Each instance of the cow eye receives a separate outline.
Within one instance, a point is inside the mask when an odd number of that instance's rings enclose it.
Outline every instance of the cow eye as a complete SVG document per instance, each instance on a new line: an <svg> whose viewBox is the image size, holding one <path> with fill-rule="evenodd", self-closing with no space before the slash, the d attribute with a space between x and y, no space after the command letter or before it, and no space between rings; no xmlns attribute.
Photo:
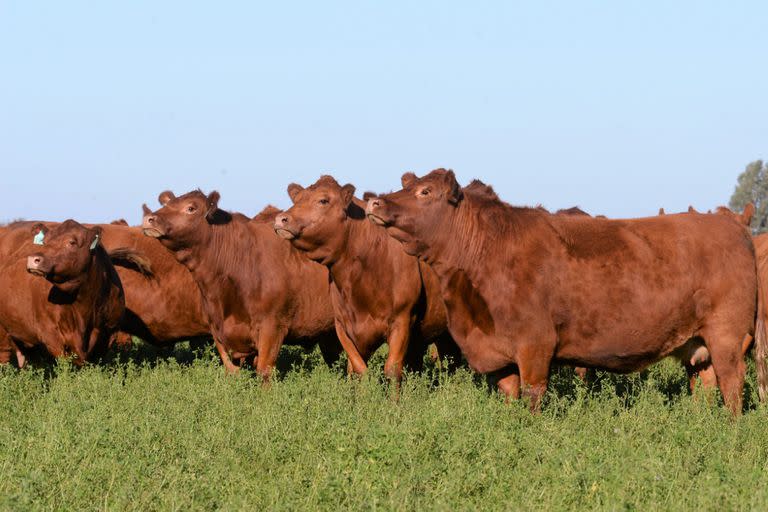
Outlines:
<svg viewBox="0 0 768 512"><path fill-rule="evenodd" d="M196 211L196 207L191 205L189 206L188 206L186 210L188 214L189 213L194 213Z"/></svg>
<svg viewBox="0 0 768 512"><path fill-rule="evenodd" d="M425 188L421 189L420 193L422 196L426 196L430 194L430 189L428 188Z"/></svg>
<svg viewBox="0 0 768 512"><path fill-rule="evenodd" d="M323 198L319 200L319 202L320 204L325 205L329 204L329 199L325 198Z"/></svg>
<svg viewBox="0 0 768 512"><path fill-rule="evenodd" d="M76 240L72 239L71 238L68 242L69 246L73 247L77 245L77 244Z"/></svg>

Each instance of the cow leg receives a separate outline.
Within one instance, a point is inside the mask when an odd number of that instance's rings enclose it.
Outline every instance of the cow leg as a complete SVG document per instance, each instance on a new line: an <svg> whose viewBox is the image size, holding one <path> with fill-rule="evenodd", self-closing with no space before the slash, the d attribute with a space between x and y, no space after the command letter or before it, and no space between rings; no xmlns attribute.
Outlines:
<svg viewBox="0 0 768 512"><path fill-rule="evenodd" d="M547 343L539 344L526 344L519 349L517 357L517 362L520 374L522 396L530 399L530 409L532 413L540 413L541 399L547 388L551 362L554 345Z"/></svg>
<svg viewBox="0 0 768 512"><path fill-rule="evenodd" d="M713 389L713 390L717 388L717 378L713 366L710 364L705 367L700 369L698 373L699 378L701 382L701 387L705 389Z"/></svg>
<svg viewBox="0 0 768 512"><path fill-rule="evenodd" d="M18 347L18 346L12 339L10 335L2 328L0 328L0 364L9 364L13 353L15 353L18 366L20 369L24 367L26 363L26 358L23 353Z"/></svg>
<svg viewBox="0 0 768 512"><path fill-rule="evenodd" d="M684 364L689 380L689 384L690 390L694 398L704 397L711 406L713 403L714 396L712 392L717 389L717 379L711 362L704 364L699 364L694 366L689 364ZM697 388L697 381L701 383Z"/></svg>
<svg viewBox="0 0 768 512"><path fill-rule="evenodd" d="M717 389L717 378L713 366L709 364L704 367L699 369L698 376L701 383L700 390L711 403L714 401L714 396L713 392Z"/></svg>
<svg viewBox="0 0 768 512"><path fill-rule="evenodd" d="M497 387L500 392L505 395L505 402L509 402L510 399L518 400L520 396L520 374L517 367L509 367L509 368L501 371L498 375L500 377L496 384Z"/></svg>
<svg viewBox="0 0 768 512"><path fill-rule="evenodd" d="M73 347L72 346L72 351L74 354L72 361L76 366L80 367L84 365L88 359L88 352L79 344L75 343Z"/></svg>
<svg viewBox="0 0 768 512"><path fill-rule="evenodd" d="M17 361L17 362L19 369L21 369L25 367L27 362L26 357L22 351L17 347L19 346L15 346L15 350Z"/></svg>
<svg viewBox="0 0 768 512"><path fill-rule="evenodd" d="M411 331L411 323L410 314L397 317L391 326L388 338L389 352L384 367L384 373L389 379L393 380L399 384L402 379L403 362L407 352L409 344Z"/></svg>
<svg viewBox="0 0 768 512"><path fill-rule="evenodd" d="M696 389L696 385L698 377L698 372L695 367L685 364L684 365L689 382L689 388L691 393L695 393Z"/></svg>
<svg viewBox="0 0 768 512"><path fill-rule="evenodd" d="M120 350L127 350L131 348L133 344L132 341L132 337L129 333L122 331L116 331L111 337L109 342L109 346L111 349L114 345Z"/></svg>
<svg viewBox="0 0 768 512"><path fill-rule="evenodd" d="M341 322L337 319L335 322L335 328L337 335L342 347L346 353L348 358L348 373L361 375L367 371L367 366L366 362L358 350L357 346L355 344L347 334Z"/></svg>
<svg viewBox="0 0 768 512"><path fill-rule="evenodd" d="M108 351L111 335L106 335L102 329L93 329L90 336L88 346L85 352L86 360L92 360L103 356Z"/></svg>
<svg viewBox="0 0 768 512"><path fill-rule="evenodd" d="M65 344L61 342L56 342L52 342L54 343L48 342L45 346L50 356L56 359L58 359L66 355Z"/></svg>
<svg viewBox="0 0 768 512"><path fill-rule="evenodd" d="M702 335L710 354L715 376L726 406L731 410L734 415L740 415L742 411L743 389L745 370L745 365L742 350L743 335L729 333L727 329L708 328Z"/></svg>
<svg viewBox="0 0 768 512"><path fill-rule="evenodd" d="M688 364L684 364L689 380L689 385L691 393L695 392L697 380L700 382L700 387L704 389L717 389L717 379L713 368L711 364L692 366Z"/></svg>
<svg viewBox="0 0 768 512"><path fill-rule="evenodd" d="M232 362L231 358L226 348L223 344L218 337L214 336L214 341L216 348L219 353L220 357L225 368L225 372L228 374L234 374L238 373L240 368Z"/></svg>
<svg viewBox="0 0 768 512"><path fill-rule="evenodd" d="M0 351L0 365L7 365L10 363L12 355L12 350L2 350L4 351Z"/></svg>
<svg viewBox="0 0 768 512"><path fill-rule="evenodd" d="M259 326L257 352L258 350L258 359L256 365L256 373L261 376L264 383L268 384L270 380L272 371L275 365L285 337L287 333L287 328L277 325L273 322L269 321L265 321Z"/></svg>
<svg viewBox="0 0 768 512"><path fill-rule="evenodd" d="M11 359L14 348L9 335L5 334L0 330L0 364L5 365L9 364Z"/></svg>

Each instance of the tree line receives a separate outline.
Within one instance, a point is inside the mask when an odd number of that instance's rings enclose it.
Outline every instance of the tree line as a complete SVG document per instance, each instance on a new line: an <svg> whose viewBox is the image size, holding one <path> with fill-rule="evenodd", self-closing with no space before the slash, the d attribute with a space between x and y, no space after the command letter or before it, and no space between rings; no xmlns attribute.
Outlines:
<svg viewBox="0 0 768 512"><path fill-rule="evenodd" d="M745 169L738 177L737 184L729 202L729 207L735 211L742 211L745 205L751 202L755 205L756 211L752 221L751 227L754 234L759 234L768 231L768 165L762 160L757 160L748 164Z"/></svg>

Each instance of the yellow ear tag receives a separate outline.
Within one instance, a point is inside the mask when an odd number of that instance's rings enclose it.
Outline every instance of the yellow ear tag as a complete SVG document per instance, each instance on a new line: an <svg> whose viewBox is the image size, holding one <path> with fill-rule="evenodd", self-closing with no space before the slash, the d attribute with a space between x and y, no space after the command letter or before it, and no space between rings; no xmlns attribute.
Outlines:
<svg viewBox="0 0 768 512"><path fill-rule="evenodd" d="M33 240L33 244L38 245L44 245L44 238L45 236L44 231L41 230L34 236Z"/></svg>

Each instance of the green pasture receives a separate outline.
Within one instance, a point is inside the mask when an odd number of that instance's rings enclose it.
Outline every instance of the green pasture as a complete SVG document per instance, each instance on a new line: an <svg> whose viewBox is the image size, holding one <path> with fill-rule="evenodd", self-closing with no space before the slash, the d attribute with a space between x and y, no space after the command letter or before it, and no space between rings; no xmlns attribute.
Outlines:
<svg viewBox="0 0 768 512"><path fill-rule="evenodd" d="M570 369L557 370L541 415L532 417L523 403L507 404L467 369L448 375L430 367L423 374L406 376L398 401L381 377L382 358L378 355L367 378L349 380L341 366L328 370L317 352L307 354L297 349L284 349L277 380L267 389L249 371L226 377L212 350L194 352L183 343L168 353L141 344L101 364L75 370L68 362L39 365L31 369L0 368L0 508L7 510L568 510L768 510L768 413L755 402L754 371L750 370L743 417L734 420L715 397L689 396L683 371L670 360L632 377L601 374L589 386L579 382Z"/></svg>

